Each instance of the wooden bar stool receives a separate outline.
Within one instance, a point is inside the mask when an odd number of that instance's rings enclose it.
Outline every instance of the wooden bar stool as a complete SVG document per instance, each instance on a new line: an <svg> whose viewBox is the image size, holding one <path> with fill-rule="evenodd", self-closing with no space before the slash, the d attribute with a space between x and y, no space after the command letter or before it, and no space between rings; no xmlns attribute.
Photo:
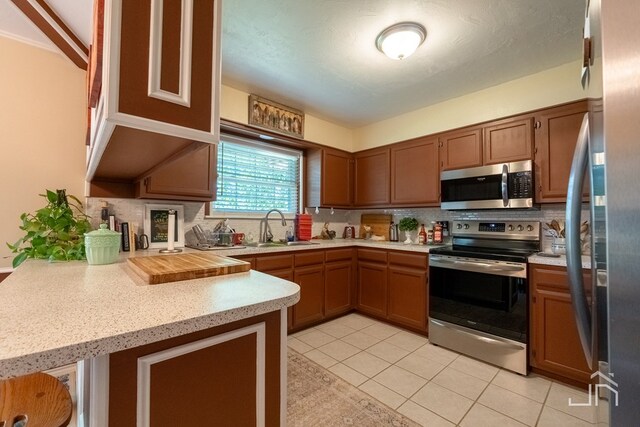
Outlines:
<svg viewBox="0 0 640 427"><path fill-rule="evenodd" d="M72 413L72 401L69 392L64 385L53 376L42 373L36 373L0 381L0 427L12 427L16 426L35 427L63 427L69 424Z"/></svg>

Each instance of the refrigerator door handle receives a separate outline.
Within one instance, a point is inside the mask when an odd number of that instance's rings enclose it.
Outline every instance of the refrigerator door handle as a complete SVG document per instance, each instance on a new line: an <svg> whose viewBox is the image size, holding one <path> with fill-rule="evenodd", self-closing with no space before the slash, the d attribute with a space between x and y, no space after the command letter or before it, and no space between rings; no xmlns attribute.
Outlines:
<svg viewBox="0 0 640 427"><path fill-rule="evenodd" d="M591 315L584 287L582 272L580 234L581 218L582 188L588 162L589 136L589 120L588 113L585 113L579 133L572 163L568 186L566 210L566 258L570 292L572 300L572 304L581 343L589 368L593 370L593 356Z"/></svg>

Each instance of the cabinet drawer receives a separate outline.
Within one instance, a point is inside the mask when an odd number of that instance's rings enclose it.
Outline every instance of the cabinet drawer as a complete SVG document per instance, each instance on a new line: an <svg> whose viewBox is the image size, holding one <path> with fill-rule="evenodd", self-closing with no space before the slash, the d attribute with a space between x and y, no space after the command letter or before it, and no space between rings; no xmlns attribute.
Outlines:
<svg viewBox="0 0 640 427"><path fill-rule="evenodd" d="M569 282L566 267L535 264L530 264L529 276L534 286L535 290L545 290L565 293L569 293ZM583 279L585 291L589 297L591 293L591 271L587 269L583 269Z"/></svg>
<svg viewBox="0 0 640 427"><path fill-rule="evenodd" d="M386 263L387 261L387 252L383 250L363 249L358 249L358 260L376 261Z"/></svg>
<svg viewBox="0 0 640 427"><path fill-rule="evenodd" d="M397 252L390 251L388 256L389 264L401 265L423 269L427 269L427 255L417 254L411 254L407 253Z"/></svg>
<svg viewBox="0 0 640 427"><path fill-rule="evenodd" d="M353 257L354 250L350 248L348 249L327 250L325 254L325 261L327 262L343 260L351 260Z"/></svg>
<svg viewBox="0 0 640 427"><path fill-rule="evenodd" d="M312 265L322 264L324 260L324 251L314 251L312 252L307 252L295 254L295 258L294 265L297 267L303 266Z"/></svg>
<svg viewBox="0 0 640 427"><path fill-rule="evenodd" d="M256 258L256 270L264 272L274 270L287 269L292 268L293 264L293 255L275 255L269 256Z"/></svg>

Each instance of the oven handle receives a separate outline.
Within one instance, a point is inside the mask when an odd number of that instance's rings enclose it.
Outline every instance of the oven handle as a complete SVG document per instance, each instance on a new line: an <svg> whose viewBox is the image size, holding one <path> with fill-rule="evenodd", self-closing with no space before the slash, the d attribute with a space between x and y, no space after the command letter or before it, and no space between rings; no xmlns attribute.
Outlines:
<svg viewBox="0 0 640 427"><path fill-rule="evenodd" d="M503 206L507 207L509 203L508 192L508 165L503 163L502 172L501 187Z"/></svg>
<svg viewBox="0 0 640 427"><path fill-rule="evenodd" d="M428 319L433 323L439 326L460 334L465 334L465 338L473 338L474 340L481 341L495 345L498 345L509 349L516 350L522 350L522 347L514 344L506 340L501 339L497 337L496 338L484 336L466 332L440 322L433 318Z"/></svg>
<svg viewBox="0 0 640 427"><path fill-rule="evenodd" d="M497 265L484 263L445 259L437 256L431 256L429 262L431 267L438 267L484 273L492 273L498 275L520 277L526 277L526 266L506 265Z"/></svg>

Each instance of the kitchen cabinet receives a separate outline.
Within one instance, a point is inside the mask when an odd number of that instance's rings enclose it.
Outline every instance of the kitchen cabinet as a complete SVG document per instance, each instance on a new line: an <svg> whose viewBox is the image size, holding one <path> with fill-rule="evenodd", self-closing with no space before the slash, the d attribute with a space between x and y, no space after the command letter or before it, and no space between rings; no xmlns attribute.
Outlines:
<svg viewBox="0 0 640 427"><path fill-rule="evenodd" d="M426 331L427 326L426 317L427 319L428 296L427 292L428 286L428 255L394 252L389 252L388 281L388 319L404 325Z"/></svg>
<svg viewBox="0 0 640 427"><path fill-rule="evenodd" d="M188 2L162 2L113 0L104 4L104 20L100 22L103 32L102 65L96 58L89 67L94 75L99 74L102 78L101 84L91 83L92 96L99 95L91 114L90 145L86 179L93 184L90 188L90 196L132 197L137 194L154 193L155 181L160 181L159 198L171 198L172 194L164 193L172 187L157 175L170 175L169 170L190 174L190 168L173 164L183 156L192 155L197 148L217 143L219 139L220 45L221 1L194 2L191 8ZM174 199L195 200L207 200L212 193L213 181L210 176L205 187L201 185L202 177L198 177L195 187L177 185ZM154 174L150 184L143 184L151 170ZM139 185L153 187L140 192ZM92 52L99 52L98 46L92 46ZM204 170L201 175L214 174ZM160 172L159 165L166 170Z"/></svg>
<svg viewBox="0 0 640 427"><path fill-rule="evenodd" d="M530 264L531 299L530 321L531 337L531 346L530 363L534 368L585 384L589 383L592 372L589 368L582 349L571 303L566 268L553 266ZM585 284L590 287L591 281L591 270L583 270ZM586 295L590 297L588 290Z"/></svg>
<svg viewBox="0 0 640 427"><path fill-rule="evenodd" d="M482 127L472 127L445 133L439 136L440 148L440 162L441 170L449 170L480 166L484 163L483 162Z"/></svg>
<svg viewBox="0 0 640 427"><path fill-rule="evenodd" d="M365 249L358 248L357 252L358 262L357 273L358 271L358 291L357 308L361 311L382 318L386 318L387 314L387 254L385 250Z"/></svg>
<svg viewBox="0 0 640 427"><path fill-rule="evenodd" d="M354 160L352 154L337 150L324 148L308 150L306 161L307 173L306 184L306 205L320 207L349 207L353 205L353 188Z"/></svg>
<svg viewBox="0 0 640 427"><path fill-rule="evenodd" d="M354 187L355 197L354 201L356 206L365 206L388 205L390 201L390 148L379 148L356 153L354 157L355 163L355 189Z"/></svg>
<svg viewBox="0 0 640 427"><path fill-rule="evenodd" d="M293 308L293 328L300 328L320 321L324 319L324 286L325 288L323 265L301 267L294 269L294 282L300 286L300 300Z"/></svg>
<svg viewBox="0 0 640 427"><path fill-rule="evenodd" d="M533 117L527 116L501 120L484 125L483 130L484 151L483 158L483 164L487 165L527 160L533 159Z"/></svg>
<svg viewBox="0 0 640 427"><path fill-rule="evenodd" d="M391 147L390 155L391 167L390 171L391 181L391 205L426 206L439 206L440 189L439 150L437 137L424 137L398 144Z"/></svg>
<svg viewBox="0 0 640 427"><path fill-rule="evenodd" d="M559 203L566 202L566 195L571 165L579 131L584 115L588 110L587 100L540 111L535 116L536 123L535 136L535 164L537 188L536 195L536 203Z"/></svg>
<svg viewBox="0 0 640 427"><path fill-rule="evenodd" d="M354 249L345 249L327 250L325 256L325 266L324 270L325 278L325 294L324 309L325 317L331 317L346 313L352 309L355 283L354 278Z"/></svg>

